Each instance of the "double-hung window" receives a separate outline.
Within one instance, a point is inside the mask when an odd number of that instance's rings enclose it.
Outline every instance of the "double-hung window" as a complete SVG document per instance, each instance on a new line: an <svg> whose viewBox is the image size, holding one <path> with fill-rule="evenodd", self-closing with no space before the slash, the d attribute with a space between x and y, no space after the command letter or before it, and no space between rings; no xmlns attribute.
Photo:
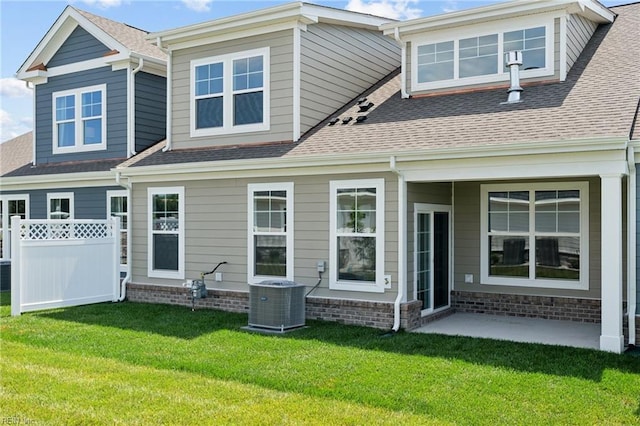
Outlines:
<svg viewBox="0 0 640 426"><path fill-rule="evenodd" d="M553 26L551 22L541 23L517 22L501 31L488 27L478 27L477 33L467 32L461 34L452 32L443 33L438 37L412 39L412 67L411 74L413 90L425 90L465 85L504 81L509 80L509 72L505 62L505 53L515 50L521 51L523 56L522 78L537 77L553 75Z"/></svg>
<svg viewBox="0 0 640 426"><path fill-rule="evenodd" d="M148 245L149 249L148 258L148 277L180 279L184 278L184 195L184 187L164 187L162 188L148 188L148 204L149 218Z"/></svg>
<svg viewBox="0 0 640 426"><path fill-rule="evenodd" d="M74 193L70 192L71 193L47 193L47 200L48 207L47 216L48 219L60 219L64 220L69 219L74 219Z"/></svg>
<svg viewBox="0 0 640 426"><path fill-rule="evenodd" d="M253 50L195 60L191 62L191 136L204 136L268 130L270 121L269 114L269 65L270 61L269 48Z"/></svg>
<svg viewBox="0 0 640 426"><path fill-rule="evenodd" d="M53 93L53 154L99 150L106 150L106 84Z"/></svg>
<svg viewBox="0 0 640 426"><path fill-rule="evenodd" d="M126 271L127 261L127 246L128 212L128 197L126 191L107 191L107 217L116 217L120 218L120 234L121 250L120 259L121 271Z"/></svg>
<svg viewBox="0 0 640 426"><path fill-rule="evenodd" d="M265 184L248 184L248 237L248 278L250 283L257 283L267 279L281 278L293 280L293 183L269 183Z"/></svg>
<svg viewBox="0 0 640 426"><path fill-rule="evenodd" d="M571 289L588 289L588 184L583 182L528 185L483 185L482 190L482 241L481 252L482 266L481 271L483 284L489 284Z"/></svg>
<svg viewBox="0 0 640 426"><path fill-rule="evenodd" d="M384 292L384 179L370 179L372 180L330 181L330 288L344 290Z"/></svg>

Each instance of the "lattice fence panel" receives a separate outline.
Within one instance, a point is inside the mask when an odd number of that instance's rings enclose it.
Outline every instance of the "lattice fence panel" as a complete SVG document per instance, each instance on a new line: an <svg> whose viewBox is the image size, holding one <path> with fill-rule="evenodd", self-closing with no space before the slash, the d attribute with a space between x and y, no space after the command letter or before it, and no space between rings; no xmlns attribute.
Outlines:
<svg viewBox="0 0 640 426"><path fill-rule="evenodd" d="M92 221L75 221L71 222L59 221L39 221L31 220L21 222L20 233L20 240L41 240L98 239L111 238L114 234L114 223L107 221L98 222Z"/></svg>

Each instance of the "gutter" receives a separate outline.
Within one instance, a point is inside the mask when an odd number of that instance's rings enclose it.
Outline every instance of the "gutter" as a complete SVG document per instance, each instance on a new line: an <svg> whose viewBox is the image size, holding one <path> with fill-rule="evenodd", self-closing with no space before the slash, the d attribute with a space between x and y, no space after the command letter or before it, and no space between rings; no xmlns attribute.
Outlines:
<svg viewBox="0 0 640 426"><path fill-rule="evenodd" d="M126 296L126 287L131 279L131 261L132 243L131 220L127 220L127 269L125 277L121 282L120 295L116 302L121 302L125 300ZM131 211L132 203L130 202L132 189L131 184L128 180L126 184L121 182L121 172L116 171L115 178L116 183L127 190L127 214L130 219L131 215Z"/></svg>
<svg viewBox="0 0 640 426"><path fill-rule="evenodd" d="M398 176L398 275L397 279L398 293L394 303L394 323L392 329L393 332L399 332L401 321L401 314L400 305L406 298L406 286L407 288L405 267L406 261L406 185L404 175L398 169L396 165L396 157L391 155L389 166L392 172Z"/></svg>
<svg viewBox="0 0 640 426"><path fill-rule="evenodd" d="M627 315L628 313L629 346L636 345L636 312L637 308L636 255L637 250L636 247L636 222L637 210L636 195L637 190L636 177L636 169L634 155L634 148L630 145L627 151L628 155L627 158L629 169L629 179L627 187L628 198L627 207L628 210L627 227L628 236L627 241Z"/></svg>
<svg viewBox="0 0 640 426"><path fill-rule="evenodd" d="M127 139L128 149L128 153L127 157L136 155L135 144L135 82L135 75L143 68L144 64L144 59L140 56L138 66L131 71L129 78L130 78L128 106L129 112L129 122Z"/></svg>
<svg viewBox="0 0 640 426"><path fill-rule="evenodd" d="M406 99L410 97L406 89L406 70L407 48L407 42L402 40L399 34L399 28L397 25L394 29L394 37L396 41L400 44L401 48L401 98Z"/></svg>

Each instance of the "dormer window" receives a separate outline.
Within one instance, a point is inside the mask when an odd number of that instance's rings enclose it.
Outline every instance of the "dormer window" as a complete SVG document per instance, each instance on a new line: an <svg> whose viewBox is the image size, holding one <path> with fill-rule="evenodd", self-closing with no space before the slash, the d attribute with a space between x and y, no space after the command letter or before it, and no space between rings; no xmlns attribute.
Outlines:
<svg viewBox="0 0 640 426"><path fill-rule="evenodd" d="M212 57L191 61L191 136L206 136L269 130L269 48L254 50Z"/></svg>
<svg viewBox="0 0 640 426"><path fill-rule="evenodd" d="M106 149L106 85L94 86L53 93L53 154L101 150Z"/></svg>
<svg viewBox="0 0 640 426"><path fill-rule="evenodd" d="M504 58L505 53L514 50L522 51L523 55L522 78L542 77L554 74L553 66L553 20L545 23L518 22L512 23L502 31L496 31L494 26L476 27L463 31L451 31L425 36L417 36L412 41L412 59L411 80L412 92L466 85L471 85L505 81L509 78Z"/></svg>

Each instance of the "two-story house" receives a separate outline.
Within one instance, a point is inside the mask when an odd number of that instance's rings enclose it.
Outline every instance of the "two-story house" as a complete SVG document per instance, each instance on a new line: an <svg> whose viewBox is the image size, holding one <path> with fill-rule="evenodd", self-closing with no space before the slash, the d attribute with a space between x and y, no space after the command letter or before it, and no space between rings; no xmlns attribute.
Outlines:
<svg viewBox="0 0 640 426"><path fill-rule="evenodd" d="M23 152L27 145L30 152L29 160L20 167L12 167L2 173L1 204L2 230L8 230L10 217L14 215L35 219L103 219L111 215L122 216L123 233L122 267L126 264L126 231L128 200L128 191L116 182L111 168L166 137L166 53L146 40L148 32L67 6L17 72L17 77L29 84L34 93L34 130L10 145ZM2 234L2 259L10 259L10 239L7 231ZM5 153L9 157L18 158L19 151Z"/></svg>
<svg viewBox="0 0 640 426"><path fill-rule="evenodd" d="M640 90L636 64L640 53L640 4L608 9L596 1L546 0L534 2L518 0L399 23L300 2L150 35L168 54L168 138L162 149L115 170L133 189L133 261L129 297L134 300L181 301L182 283L221 261L228 262L216 278L206 283L212 296L201 303L232 310L247 310L248 285L272 278L292 280L308 285L307 316L386 328L413 328L453 310L601 323L600 348L619 353L626 342L635 343L636 266L634 132Z"/></svg>

